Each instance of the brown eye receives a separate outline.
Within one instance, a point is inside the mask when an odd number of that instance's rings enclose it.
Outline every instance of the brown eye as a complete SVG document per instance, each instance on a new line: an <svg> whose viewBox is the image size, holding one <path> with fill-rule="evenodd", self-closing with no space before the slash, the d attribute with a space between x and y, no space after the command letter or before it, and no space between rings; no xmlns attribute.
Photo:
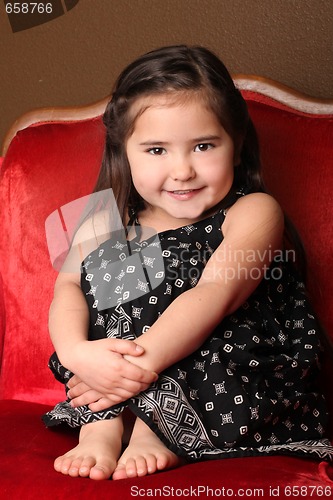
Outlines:
<svg viewBox="0 0 333 500"><path fill-rule="evenodd" d="M212 148L213 146L212 144L208 143L202 143L197 145L196 145L194 149L195 152L204 152Z"/></svg>
<svg viewBox="0 0 333 500"><path fill-rule="evenodd" d="M153 147L155 148L151 148L147 150L147 152L153 155L161 155L166 153L164 152L166 152L164 148L158 147Z"/></svg>

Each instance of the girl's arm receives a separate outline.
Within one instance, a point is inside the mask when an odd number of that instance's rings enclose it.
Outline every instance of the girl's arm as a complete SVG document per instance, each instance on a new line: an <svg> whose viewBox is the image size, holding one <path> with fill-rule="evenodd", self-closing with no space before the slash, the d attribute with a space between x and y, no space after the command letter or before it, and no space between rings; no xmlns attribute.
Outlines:
<svg viewBox="0 0 333 500"><path fill-rule="evenodd" d="M89 313L85 299L80 287L80 264L83 255L87 255L98 246L101 242L96 235L101 232L98 219L93 222L88 221L79 229L62 270L59 274L55 284L54 295L49 314L49 329L52 342L62 364L68 369L80 377L80 379L96 390L116 394L116 402L148 387L156 378L156 374L135 365L123 358L123 354L131 354L132 359L142 354L143 350L133 342L116 339L103 339L92 342L88 341L88 333Z"/></svg>
<svg viewBox="0 0 333 500"><path fill-rule="evenodd" d="M229 210L222 228L224 236L223 242L211 257L196 287L185 292L172 302L150 329L136 339L136 343L144 348L144 354L138 358L126 355L125 358L134 364L159 373L173 364L187 356L199 348L225 316L229 315L241 306L258 285L274 256L274 251L281 248L283 231L283 214L277 202L268 195L261 193L254 193L239 199ZM70 391L73 398L73 406L92 403L88 393L75 386ZM101 401L89 405L94 412L106 408Z"/></svg>
<svg viewBox="0 0 333 500"><path fill-rule="evenodd" d="M254 193L239 199L229 210L222 228L224 236L223 242L211 257L196 287L185 292L174 301L147 332L135 341L145 349L145 353L137 360L129 356L124 357L134 363L158 373L187 356L199 348L222 319L233 312L242 305L258 285L274 256L274 252L281 248L283 231L283 214L277 202L266 193Z"/></svg>

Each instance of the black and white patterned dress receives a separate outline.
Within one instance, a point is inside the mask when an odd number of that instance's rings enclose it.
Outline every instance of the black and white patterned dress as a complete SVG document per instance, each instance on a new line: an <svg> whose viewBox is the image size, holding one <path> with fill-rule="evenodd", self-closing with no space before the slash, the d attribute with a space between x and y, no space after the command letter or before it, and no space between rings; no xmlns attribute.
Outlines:
<svg viewBox="0 0 333 500"><path fill-rule="evenodd" d="M47 426L52 426L64 422L74 427L98 420L116 417L127 407L147 424L173 452L190 460L196 460L283 453L332 460L333 449L324 434L328 418L324 397L317 389L315 383L318 371L320 348L317 323L308 302L303 285L290 263L277 257L256 290L241 307L221 322L199 350L162 372L158 380L145 391L125 402L98 413L92 413L86 405L73 410L66 400L42 417ZM168 305L182 293L196 285L208 260L223 238L221 229L226 213L222 208L214 215L194 224L163 232L142 241L140 224L135 220L136 238L129 242L116 233L85 259L82 265L81 285L90 310L90 325L89 338L93 340L109 337L134 340L152 326ZM65 384L71 374L60 363L55 353L50 360L50 366L57 378Z"/></svg>

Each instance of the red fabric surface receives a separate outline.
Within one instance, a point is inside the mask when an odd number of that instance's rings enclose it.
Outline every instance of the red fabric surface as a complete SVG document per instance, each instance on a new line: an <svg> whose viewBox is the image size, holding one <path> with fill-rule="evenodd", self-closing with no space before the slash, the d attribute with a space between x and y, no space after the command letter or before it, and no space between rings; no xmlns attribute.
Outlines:
<svg viewBox="0 0 333 500"><path fill-rule="evenodd" d="M306 250L309 276L307 285L312 297L312 301L327 331L333 336L333 283L331 278L333 274L333 254L332 250L333 234L332 216L333 212L333 199L331 193L333 182L332 129L333 117L308 116L300 113L282 110L277 107L263 105L254 101L248 101L250 111L258 132L262 149L262 157L265 181L269 189L278 200L299 231Z"/></svg>
<svg viewBox="0 0 333 500"><path fill-rule="evenodd" d="M1 401L0 406L2 435L9 438L0 440L1 480L0 498L22 498L34 500L38 498L49 498L57 500L72 498L96 499L102 498L122 499L160 497L182 498L189 497L210 498L222 497L224 487L224 497L230 497L231 491L235 494L268 498L275 492L279 492L278 498L291 498L289 486L305 491L316 493L312 498L325 497L320 493L326 489L333 495L333 482L330 478L331 470L323 464L309 460L282 456L218 460L185 465L177 469L160 473L142 478L100 482L79 478L70 478L57 473L53 469L53 458L63 453L75 444L78 436L72 431L50 430L41 425L40 416L48 407L39 404L17 401ZM164 496L160 495L158 490L162 490Z"/></svg>
<svg viewBox="0 0 333 500"><path fill-rule="evenodd" d="M54 380L47 367L48 358L52 351L47 329L47 318L56 272L51 265L46 244L44 224L49 214L66 203L90 193L97 176L103 148L104 132L100 118L80 122L39 124L19 132L12 142L0 170L1 239L0 244L0 350L1 367L0 388L0 447L0 498L44 498L46 494L51 498L62 499L71 494L77 498L99 498L104 493L113 498L133 498L139 492L130 488L137 485L142 489L167 487L186 488L201 486L213 488L264 488L267 499L270 495L269 488L280 487L279 498L292 497L283 488L288 485L301 486L333 485L327 475L331 471L316 462L280 456L275 457L231 459L188 465L179 469L136 480L98 483L89 480L68 478L54 472L52 464L54 458L71 447L76 440L69 432L46 430L39 418L47 406L64 397L62 387ZM309 283L315 308L327 331L333 337L333 254L332 250L333 234L332 218L333 198L331 192L333 185L333 117L311 117L280 106L269 99L260 100L252 93L246 93L249 107L261 140L265 176L269 188L295 223L304 241L309 261ZM329 393L333 380L332 371L328 368L324 384ZM210 498L202 492L201 498ZM308 497L316 498L310 491Z"/></svg>
<svg viewBox="0 0 333 500"><path fill-rule="evenodd" d="M94 185L101 160L104 132L100 119L71 124L56 124L31 127L17 134L12 143L3 163L0 180L1 186L0 197L2 232L6 237L1 239L0 260L2 269L6 314L6 331L0 388L0 396L4 398L13 398L31 401L50 403L63 396L62 388L51 379L47 367L48 357L52 350L47 331L48 305L52 297L53 286L56 274L51 265L46 242L44 223L49 214L61 206L75 199L90 193Z"/></svg>

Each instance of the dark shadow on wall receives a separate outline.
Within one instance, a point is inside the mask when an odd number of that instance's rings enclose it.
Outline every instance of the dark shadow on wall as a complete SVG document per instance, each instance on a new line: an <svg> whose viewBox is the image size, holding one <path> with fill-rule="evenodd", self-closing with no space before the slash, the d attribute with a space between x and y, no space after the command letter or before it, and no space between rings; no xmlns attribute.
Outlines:
<svg viewBox="0 0 333 500"><path fill-rule="evenodd" d="M68 11L74 8L78 4L79 0L60 0L29 2L15 2L4 0L5 8L13 33L33 28L34 27L51 21L63 15Z"/></svg>

